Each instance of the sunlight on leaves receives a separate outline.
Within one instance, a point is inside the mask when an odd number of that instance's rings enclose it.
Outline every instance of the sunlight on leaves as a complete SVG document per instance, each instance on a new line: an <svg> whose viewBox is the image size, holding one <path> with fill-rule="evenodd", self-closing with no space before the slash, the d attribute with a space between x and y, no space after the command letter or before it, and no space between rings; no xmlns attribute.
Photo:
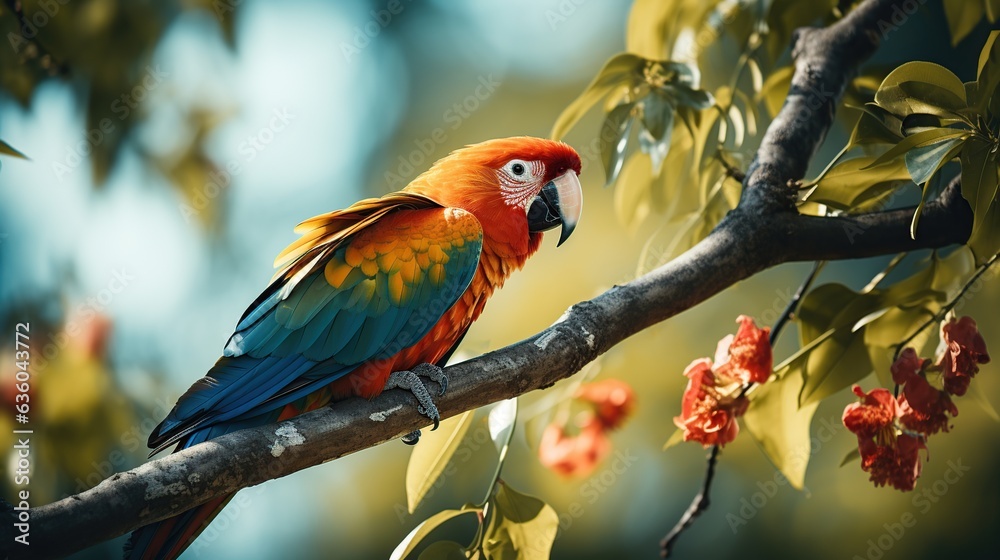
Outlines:
<svg viewBox="0 0 1000 560"><path fill-rule="evenodd" d="M769 459L785 476L794 488L801 490L804 486L805 473L811 454L811 444L810 427L812 418L819 402L799 407L798 396L802 388L802 375L793 369L782 376L758 387L750 394L751 404L743 418L746 427Z"/></svg>
<svg viewBox="0 0 1000 560"><path fill-rule="evenodd" d="M441 422L438 429L423 434L418 445L414 446L407 468L406 477L407 504L409 513L413 513L439 478L470 427L474 411L469 411Z"/></svg>
<svg viewBox="0 0 1000 560"><path fill-rule="evenodd" d="M494 507L483 545L483 549L487 558L499 560L547 560L557 533L559 522L558 516L552 508L537 498L516 492L502 481L491 503Z"/></svg>
<svg viewBox="0 0 1000 560"><path fill-rule="evenodd" d="M422 540L426 538L431 532L446 522L461 515L476 513L482 510L474 508L464 508L460 510L451 509L443 511L436 514L425 520L418 525L400 542L390 555L390 560L402 560L415 550Z"/></svg>

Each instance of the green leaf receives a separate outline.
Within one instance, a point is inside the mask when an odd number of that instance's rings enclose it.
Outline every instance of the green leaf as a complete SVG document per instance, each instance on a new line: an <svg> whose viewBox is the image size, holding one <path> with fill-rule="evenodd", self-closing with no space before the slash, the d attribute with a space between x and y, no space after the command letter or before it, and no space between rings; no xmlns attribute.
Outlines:
<svg viewBox="0 0 1000 560"><path fill-rule="evenodd" d="M6 142L0 139L0 154L4 154L23 159L30 159L22 153L11 146Z"/></svg>
<svg viewBox="0 0 1000 560"><path fill-rule="evenodd" d="M991 152L993 145L988 141L979 137L973 137L961 154L962 170L962 194L972 207L974 214L973 231L968 244L973 250L979 262L983 262L993 256L1000 247L1000 215L997 211L996 197L1000 183L997 155Z"/></svg>
<svg viewBox="0 0 1000 560"><path fill-rule="evenodd" d="M905 160L906 168L915 184L923 186L938 170L955 157L965 141L961 138L953 138L934 144L930 144L912 149L905 154Z"/></svg>
<svg viewBox="0 0 1000 560"><path fill-rule="evenodd" d="M502 461L510 441L515 426L518 404L517 397L498 402L491 410L488 419L488 426L491 437L494 442L501 457Z"/></svg>
<svg viewBox="0 0 1000 560"><path fill-rule="evenodd" d="M698 110L703 110L711 107L715 104L715 100L710 92L700 89L692 88L682 84L668 84L664 87L670 95L675 99L679 105L689 107Z"/></svg>
<svg viewBox="0 0 1000 560"><path fill-rule="evenodd" d="M913 134L908 136L884 153L873 162L871 166L879 165L901 156L912 149L922 147L956 138L964 138L970 136L971 132L964 130L958 130L947 128L936 128Z"/></svg>
<svg viewBox="0 0 1000 560"><path fill-rule="evenodd" d="M437 430L427 432L421 437L419 445L414 446L407 468L406 485L408 512L413 513L441 475L471 425L473 411L467 411L461 415L442 421Z"/></svg>
<svg viewBox="0 0 1000 560"><path fill-rule="evenodd" d="M745 425L771 462L779 469L794 487L801 490L804 486L804 478L811 452L810 423L819 403L799 406L798 396L802 389L802 376L792 369L790 373L760 386L751 393L751 403L744 417Z"/></svg>
<svg viewBox="0 0 1000 560"><path fill-rule="evenodd" d="M645 129L653 139L659 141L664 139L668 132L672 131L674 118L675 106L672 99L660 91L654 90L642 100L641 104L643 109L642 120ZM667 143L670 137L666 137Z"/></svg>
<svg viewBox="0 0 1000 560"><path fill-rule="evenodd" d="M784 103L790 88L791 82L794 72L794 67L790 65L779 68L774 71L766 78L756 99L763 102L769 114L773 117L777 115Z"/></svg>
<svg viewBox="0 0 1000 560"><path fill-rule="evenodd" d="M855 461L860 460L860 453L859 448L855 447L845 455L839 466L843 467L850 463Z"/></svg>
<svg viewBox="0 0 1000 560"><path fill-rule="evenodd" d="M980 54L976 81L966 85L970 102L969 104L976 113L985 117L988 108L992 111L994 117L1000 116L991 104L998 103L994 94L1000 81L1000 41L996 41L1000 35L1000 31L992 31L988 37Z"/></svg>
<svg viewBox="0 0 1000 560"><path fill-rule="evenodd" d="M558 117L551 133L552 138L561 140L588 110L615 90L621 88L631 88L643 81L642 71L646 62L642 57L628 53L621 53L608 60L591 83Z"/></svg>
<svg viewBox="0 0 1000 560"><path fill-rule="evenodd" d="M420 543L424 539L435 529L446 522L461 515L475 513L481 511L477 508L464 508L460 510L450 509L437 513L419 524L400 542L390 555L390 560L401 560L407 557Z"/></svg>
<svg viewBox="0 0 1000 560"><path fill-rule="evenodd" d="M875 103L901 117L916 113L947 115L957 113L967 107L965 86L957 76L949 70L937 64L919 61L905 63L888 74L875 94Z"/></svg>
<svg viewBox="0 0 1000 560"><path fill-rule="evenodd" d="M752 91L756 94L762 91L764 82L762 73L759 64L754 58L751 57L747 59L747 66L751 75Z"/></svg>
<svg viewBox="0 0 1000 560"><path fill-rule="evenodd" d="M619 222L633 230L639 226L649 214L650 208L650 185L653 179L652 166L649 157L643 154L633 154L625 163L614 191L614 206Z"/></svg>
<svg viewBox="0 0 1000 560"><path fill-rule="evenodd" d="M897 116L873 103L868 103L863 107L859 108L862 112L849 140L847 145L849 149L859 145L874 144L896 144L905 136L902 131L902 120Z"/></svg>
<svg viewBox="0 0 1000 560"><path fill-rule="evenodd" d="M880 165L871 166L877 157L871 156L864 156L843 161L834 166L820 182L809 197L810 201L824 204L840 210L851 210L869 200L910 182L910 175L903 160L898 158Z"/></svg>
<svg viewBox="0 0 1000 560"><path fill-rule="evenodd" d="M670 448L678 444L683 442L683 438L684 432L680 429L676 429L670 437L665 443L662 449L665 451Z"/></svg>
<svg viewBox="0 0 1000 560"><path fill-rule="evenodd" d="M557 533L559 521L558 516L552 508L539 499L516 492L501 481L497 492L491 503L494 507L483 545L483 549L488 560L548 560Z"/></svg>
<svg viewBox="0 0 1000 560"><path fill-rule="evenodd" d="M955 138L935 144L915 148L906 153L904 158L906 167L914 182L922 188L921 199L915 211L911 222L910 233L912 239L916 239L916 235L919 218L928 199L931 189L928 181L945 165L959 154L964 147L965 139L961 138Z"/></svg>
<svg viewBox="0 0 1000 560"><path fill-rule="evenodd" d="M985 4L986 14L988 19L991 23L995 23L1000 17L1000 0L985 0Z"/></svg>
<svg viewBox="0 0 1000 560"><path fill-rule="evenodd" d="M621 171L625 156L632 120L632 111L635 105L634 101L620 104L610 111L605 120L600 138L602 160L606 176L606 186L614 183Z"/></svg>
<svg viewBox="0 0 1000 560"><path fill-rule="evenodd" d="M945 13L951 34L952 42L952 46L956 46L961 40L971 32L983 17L984 13L982 4L980 0L944 0L943 3Z"/></svg>

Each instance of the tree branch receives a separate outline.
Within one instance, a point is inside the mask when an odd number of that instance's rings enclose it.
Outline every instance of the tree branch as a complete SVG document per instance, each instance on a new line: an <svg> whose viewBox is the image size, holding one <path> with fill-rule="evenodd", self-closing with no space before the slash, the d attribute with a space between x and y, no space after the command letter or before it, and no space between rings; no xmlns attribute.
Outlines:
<svg viewBox="0 0 1000 560"><path fill-rule="evenodd" d="M555 325L521 342L445 369L450 379L449 392L437 401L443 418L549 386L573 374L624 339L700 303L737 282L782 262L854 258L965 242L971 229L971 211L954 184L925 209L916 241L908 238L912 209L837 218L802 217L794 210L794 192L788 183L802 178L810 159L832 123L834 106L856 65L876 48L873 33L878 20L886 18L893 4L890 0L867 0L831 28L798 30L795 41L796 70L785 106L770 127L747 174L742 201L710 235L680 257L643 276L571 307ZM239 490L386 442L427 424L407 394L393 389L371 400L349 399L278 424L234 432L110 477L94 488L55 503L31 509L32 557L64 555Z"/></svg>

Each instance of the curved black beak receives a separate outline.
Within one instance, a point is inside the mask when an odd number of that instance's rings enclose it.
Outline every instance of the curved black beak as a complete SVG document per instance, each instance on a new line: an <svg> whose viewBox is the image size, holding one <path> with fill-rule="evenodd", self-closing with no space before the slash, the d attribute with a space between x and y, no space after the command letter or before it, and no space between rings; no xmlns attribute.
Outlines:
<svg viewBox="0 0 1000 560"><path fill-rule="evenodd" d="M582 188L575 170L569 170L546 184L532 201L528 208L527 215L529 231L534 232L547 231L562 223L562 229L557 247L569 238L576 226L582 213Z"/></svg>

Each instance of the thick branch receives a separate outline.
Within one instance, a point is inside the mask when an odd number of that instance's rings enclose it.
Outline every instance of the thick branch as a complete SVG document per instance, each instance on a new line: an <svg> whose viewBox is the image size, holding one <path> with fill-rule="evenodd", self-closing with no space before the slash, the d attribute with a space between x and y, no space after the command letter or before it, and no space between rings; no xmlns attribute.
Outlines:
<svg viewBox="0 0 1000 560"><path fill-rule="evenodd" d="M968 236L972 212L952 187L926 209L917 240L908 240L911 209L838 219L802 217L795 212L788 181L802 178L810 158L832 122L833 108L854 66L876 48L868 33L893 5L887 0L867 0L846 18L827 30L799 30L796 41L796 70L786 104L765 135L760 151L747 176L744 199L708 237L677 259L625 285L615 287L595 299L574 305L555 325L522 342L445 369L451 380L448 393L437 402L443 418L548 386L579 371L587 363L631 335L698 304L736 282L782 262L852 258L963 242ZM393 389L370 401L352 399L280 423L231 433L114 476L94 488L61 501L31 510L32 555L39 557L66 554L170 516L220 496L385 442L427 424L416 411L409 395ZM847 231L857 227L862 232L852 237Z"/></svg>

